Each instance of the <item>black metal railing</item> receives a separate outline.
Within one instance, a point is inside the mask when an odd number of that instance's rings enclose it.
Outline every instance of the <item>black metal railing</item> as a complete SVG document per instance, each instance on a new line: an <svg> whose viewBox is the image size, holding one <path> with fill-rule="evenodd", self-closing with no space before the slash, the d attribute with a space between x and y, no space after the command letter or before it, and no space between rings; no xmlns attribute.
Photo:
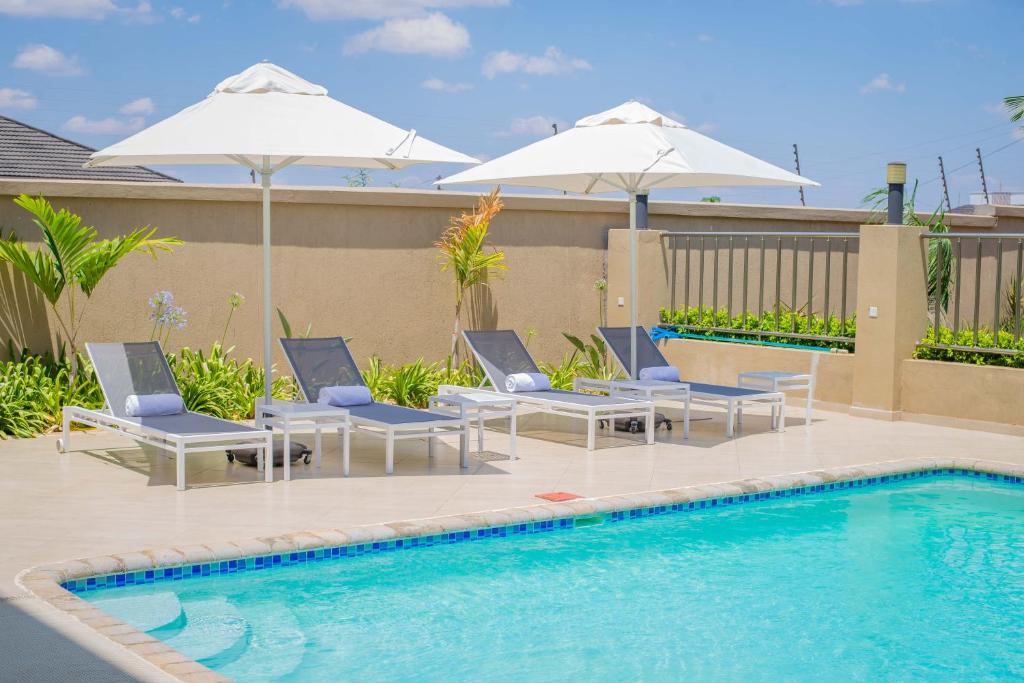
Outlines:
<svg viewBox="0 0 1024 683"><path fill-rule="evenodd" d="M662 234L668 261L671 320L666 321L675 328L692 331L749 335L753 337L805 340L852 347L854 334L855 287L856 271L855 263L859 234L854 232L705 232L666 232Z"/></svg>

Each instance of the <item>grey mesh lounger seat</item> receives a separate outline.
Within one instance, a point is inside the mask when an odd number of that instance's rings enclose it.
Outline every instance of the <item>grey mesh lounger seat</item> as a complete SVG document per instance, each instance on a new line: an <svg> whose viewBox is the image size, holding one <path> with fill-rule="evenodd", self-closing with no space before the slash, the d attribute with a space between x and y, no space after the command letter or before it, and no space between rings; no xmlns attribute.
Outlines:
<svg viewBox="0 0 1024 683"><path fill-rule="evenodd" d="M587 420L587 450L594 450L595 446L597 424L599 420L607 420L611 423L615 418L638 417L646 419L646 440L649 445L654 443L654 405L652 401L627 398L602 396L571 391L555 390L511 393L506 390L506 376L516 373L540 373L539 368L514 330L497 330L493 331L464 331L463 334L470 348L484 369L487 378L495 392L515 397L518 404L556 414Z"/></svg>
<svg viewBox="0 0 1024 683"><path fill-rule="evenodd" d="M784 418L785 394L781 392L769 392L732 386L682 381L677 383L626 379L606 381L600 380L580 380L592 388L604 388L615 395L635 395L656 398L660 387L672 388L685 384L689 389L689 403L726 407L726 436L732 438L735 432L734 425L741 421L743 403L766 404L771 407L771 428L776 431L783 429ZM630 327L599 327L598 331L605 340L622 368L628 371L630 359ZM637 328L637 368L666 366L670 365L645 329ZM684 436L689 430L684 428Z"/></svg>
<svg viewBox="0 0 1024 683"><path fill-rule="evenodd" d="M433 458L434 438L456 435L460 436L460 466L466 469L469 465L468 452L469 421L457 417L383 403L375 402L365 405L347 406L351 428L362 433L385 439L386 461L385 473L392 474L394 467L394 441L400 439L428 438L428 455ZM316 402L322 387L366 385L342 337L322 338L281 338L280 342L305 399L310 402ZM343 462L343 472L346 477L349 473L349 461Z"/></svg>
<svg viewBox="0 0 1024 683"><path fill-rule="evenodd" d="M180 394L159 342L135 343L91 343L86 346L106 401L106 409L94 410L71 406L63 408L63 433L57 447L62 453L70 449L71 423L80 423L121 434L137 441L174 453L176 460L176 484L178 491L186 488L185 457L194 453L217 452L238 448L257 448L261 469L264 457L272 448L272 433L207 415L193 412L153 417L129 417L124 410L128 395Z"/></svg>

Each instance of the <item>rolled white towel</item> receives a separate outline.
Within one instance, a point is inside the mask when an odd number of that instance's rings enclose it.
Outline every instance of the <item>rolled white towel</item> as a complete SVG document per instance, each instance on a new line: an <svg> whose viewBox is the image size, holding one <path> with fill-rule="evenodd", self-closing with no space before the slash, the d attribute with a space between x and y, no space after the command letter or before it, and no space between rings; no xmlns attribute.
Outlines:
<svg viewBox="0 0 1024 683"><path fill-rule="evenodd" d="M547 391L551 389L550 379L545 374L539 373L514 373L506 377L505 383L507 391L514 392Z"/></svg>
<svg viewBox="0 0 1024 683"><path fill-rule="evenodd" d="M674 366L658 366L652 367L641 368L638 375L640 380L646 380L672 382L680 382L680 376L679 369Z"/></svg>
<svg viewBox="0 0 1024 683"><path fill-rule="evenodd" d="M373 400L370 390L366 386L356 385L348 386L332 386L321 388L317 402L321 404L326 404L337 407L344 407L371 404Z"/></svg>
<svg viewBox="0 0 1024 683"><path fill-rule="evenodd" d="M185 406L182 398L179 394L162 393L160 394L138 395L128 395L125 401L125 412L130 417L150 417L185 413Z"/></svg>

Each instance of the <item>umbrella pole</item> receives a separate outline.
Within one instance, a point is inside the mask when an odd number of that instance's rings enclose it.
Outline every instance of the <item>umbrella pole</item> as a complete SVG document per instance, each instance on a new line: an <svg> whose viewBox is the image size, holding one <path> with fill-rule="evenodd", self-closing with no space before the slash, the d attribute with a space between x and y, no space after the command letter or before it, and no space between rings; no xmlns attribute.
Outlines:
<svg viewBox="0 0 1024 683"><path fill-rule="evenodd" d="M271 199L270 192L272 173L269 157L264 156L260 173L262 189L262 222L263 254L263 327L264 397L265 404L270 404L272 400L272 303L271 280Z"/></svg>
<svg viewBox="0 0 1024 683"><path fill-rule="evenodd" d="M630 335L630 361L629 374L631 379L637 379L637 327L638 321L637 308L638 272L637 217L637 194L633 191L629 191L629 228L630 250L630 318L631 322Z"/></svg>

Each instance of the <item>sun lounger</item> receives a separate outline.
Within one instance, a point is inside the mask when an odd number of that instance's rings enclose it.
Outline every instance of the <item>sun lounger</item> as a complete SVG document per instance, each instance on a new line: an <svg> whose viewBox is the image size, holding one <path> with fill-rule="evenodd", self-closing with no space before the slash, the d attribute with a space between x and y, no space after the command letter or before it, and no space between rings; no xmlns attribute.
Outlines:
<svg viewBox="0 0 1024 683"><path fill-rule="evenodd" d="M785 393L687 381L667 382L651 380L600 380L578 379L576 386L609 391L609 395L633 396L656 400L678 400L684 403L684 437L688 436L689 407L692 403L722 407L726 408L726 437L733 437L737 426L741 426L743 404L767 404L771 409L771 423L773 431L784 429ZM630 360L630 327L599 327L598 330L622 368L627 370ZM637 368L661 367L670 365L644 328L637 329ZM688 391L677 395L672 394L685 386Z"/></svg>
<svg viewBox="0 0 1024 683"><path fill-rule="evenodd" d="M376 437L385 439L386 461L385 473L392 474L394 467L394 441L402 439L427 438L429 456L433 457L434 439L457 435L460 439L460 463L463 468L469 467L468 452L469 421L458 417L378 402L363 405L346 406L353 430ZM342 337L312 338L284 338L279 340L306 401L316 402L322 388L336 386L366 386L362 376ZM342 468L345 475L349 475L349 464L346 458Z"/></svg>
<svg viewBox="0 0 1024 683"><path fill-rule="evenodd" d="M638 417L645 419L647 444L654 444L654 403L648 400L603 396L575 391L555 390L510 393L506 388L506 378L513 373L539 373L540 370L516 333L511 330L491 331L463 331L464 336L470 348L482 366L494 392L515 397L519 405L569 417L587 420L587 450L594 450L598 420L606 420L613 425L616 418Z"/></svg>
<svg viewBox="0 0 1024 683"><path fill-rule="evenodd" d="M186 489L185 461L187 456L197 453L218 452L239 448L257 448L261 464L272 451L272 434L268 431L194 412L146 417L131 417L126 412L126 400L130 395L181 394L158 342L108 343L87 344L86 348L106 400L106 409L94 410L71 406L63 408L63 433L57 447L62 453L70 449L71 423L78 423L117 433L175 454L177 490Z"/></svg>

